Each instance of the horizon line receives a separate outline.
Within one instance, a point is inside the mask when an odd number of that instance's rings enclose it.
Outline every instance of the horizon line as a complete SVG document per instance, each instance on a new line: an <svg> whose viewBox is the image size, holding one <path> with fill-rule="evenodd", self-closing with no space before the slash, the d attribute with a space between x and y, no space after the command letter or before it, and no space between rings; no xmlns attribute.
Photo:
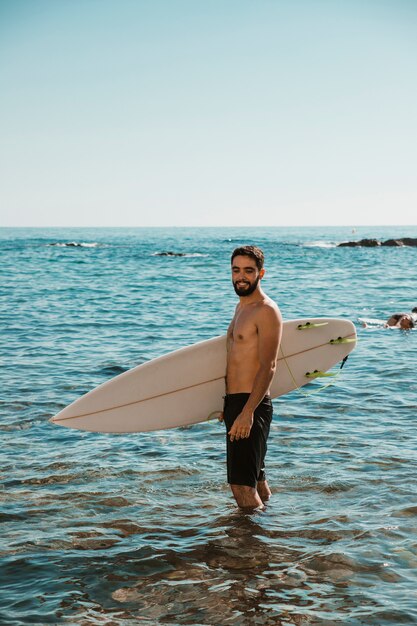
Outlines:
<svg viewBox="0 0 417 626"><path fill-rule="evenodd" d="M197 229L212 228L218 229L225 228L235 229L252 228L296 228L300 229L311 228L349 228L353 229L368 228L388 228L392 227L401 228L417 227L417 224L341 224L337 225L333 224L314 224L296 225L292 224L282 225L270 224L248 225L174 225L170 224L168 225L101 225L45 225L41 226L27 225L10 225L6 226L0 225L0 229L81 229L152 229L181 228Z"/></svg>

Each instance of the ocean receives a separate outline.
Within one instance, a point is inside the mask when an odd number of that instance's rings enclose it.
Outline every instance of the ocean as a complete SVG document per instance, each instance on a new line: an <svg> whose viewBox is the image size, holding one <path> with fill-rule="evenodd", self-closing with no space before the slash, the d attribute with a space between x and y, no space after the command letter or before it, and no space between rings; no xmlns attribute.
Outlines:
<svg viewBox="0 0 417 626"><path fill-rule="evenodd" d="M393 313L417 307L417 247L337 248L339 242L364 238L417 237L417 227L335 228L0 229L0 310L1 328L0 417L1 446L0 455L0 625L9 626L32 624L117 625L251 625L344 626L417 624L417 387L416 364L417 332L361 326L360 318L385 319ZM267 269L262 288L278 303L285 318L332 316L354 320L360 340L334 385L317 392L319 380L304 388L308 395L295 391L275 401L266 467L273 496L265 511L247 514L237 510L226 482L224 427L216 422L144 434L114 435L93 434L54 426L47 420L80 395L121 372L166 352L225 333L237 300L230 281L229 262L233 248L251 242L264 248Z"/></svg>

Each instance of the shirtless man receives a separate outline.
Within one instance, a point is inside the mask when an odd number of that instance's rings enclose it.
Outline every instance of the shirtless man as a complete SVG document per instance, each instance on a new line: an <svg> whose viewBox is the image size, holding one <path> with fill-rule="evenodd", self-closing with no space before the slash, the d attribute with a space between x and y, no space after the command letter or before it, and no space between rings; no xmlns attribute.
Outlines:
<svg viewBox="0 0 417 626"><path fill-rule="evenodd" d="M227 336L227 359L226 392L223 416L227 432L227 460L228 480L237 503L240 507L253 509L261 507L271 494L264 472L264 462L267 446L267 439L272 418L272 405L269 393L269 389L276 367L277 356L282 333L282 318L278 306L265 295L261 288L260 282L266 272L263 267L264 255L259 248L252 246L245 246L234 251L231 260L233 285L239 299Z"/></svg>
<svg viewBox="0 0 417 626"><path fill-rule="evenodd" d="M386 327L394 327L399 328L405 330L409 330L413 329L416 325L412 314L404 313L397 313L399 314L394 314L389 318L385 324Z"/></svg>
<svg viewBox="0 0 417 626"><path fill-rule="evenodd" d="M417 312L414 308L411 314L407 313L396 313L392 315L388 318L386 322L379 320L363 320L359 317L359 321L361 321L364 328L374 327L393 328L398 328L404 330L409 330L413 329L417 327L417 319L416 312Z"/></svg>

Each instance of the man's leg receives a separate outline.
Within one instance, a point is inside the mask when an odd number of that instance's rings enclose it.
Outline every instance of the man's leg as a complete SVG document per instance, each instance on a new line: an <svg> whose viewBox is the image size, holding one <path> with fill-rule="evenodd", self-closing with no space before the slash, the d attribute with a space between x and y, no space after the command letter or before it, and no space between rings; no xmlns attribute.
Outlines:
<svg viewBox="0 0 417 626"><path fill-rule="evenodd" d="M230 486L238 506L244 509L249 509L264 508L263 502L258 493L256 488L244 485L239 485L231 484Z"/></svg>
<svg viewBox="0 0 417 626"><path fill-rule="evenodd" d="M262 480L258 480L257 485L257 491L259 495L259 496L264 503L269 500L272 494L272 493L266 480L266 479Z"/></svg>
<svg viewBox="0 0 417 626"><path fill-rule="evenodd" d="M229 437L226 433L227 446L228 481L235 499L239 507L249 509L264 508L263 501L267 501L271 494L269 487L265 479L264 468L264 461L266 450L266 442L269 431L269 425L272 418L272 406L270 400L264 401L255 413L255 418L251 433L250 438L231 442ZM235 419L240 413L250 394L242 393L227 396L224 409L224 419L227 434Z"/></svg>
<svg viewBox="0 0 417 626"><path fill-rule="evenodd" d="M257 479L257 490L260 497L263 502L265 502L269 500L272 494L272 493L266 480L265 469L264 464L264 460L263 458L262 466ZM265 447L265 453L266 451L266 445Z"/></svg>

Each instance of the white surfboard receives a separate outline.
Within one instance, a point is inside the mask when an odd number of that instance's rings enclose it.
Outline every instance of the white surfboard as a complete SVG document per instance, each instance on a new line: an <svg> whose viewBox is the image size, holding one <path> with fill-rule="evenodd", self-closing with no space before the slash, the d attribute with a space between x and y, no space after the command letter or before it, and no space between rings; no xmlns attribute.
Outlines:
<svg viewBox="0 0 417 626"><path fill-rule="evenodd" d="M226 357L226 336L221 336L180 349L140 365L104 383L73 402L50 420L57 425L95 432L112 433L143 432L189 425L210 419L222 410L225 391ZM283 335L278 357L277 369L271 387L271 397L278 397L306 384L344 359L356 346L356 331L352 321L327 318L315 318L285 321L283 325Z"/></svg>

